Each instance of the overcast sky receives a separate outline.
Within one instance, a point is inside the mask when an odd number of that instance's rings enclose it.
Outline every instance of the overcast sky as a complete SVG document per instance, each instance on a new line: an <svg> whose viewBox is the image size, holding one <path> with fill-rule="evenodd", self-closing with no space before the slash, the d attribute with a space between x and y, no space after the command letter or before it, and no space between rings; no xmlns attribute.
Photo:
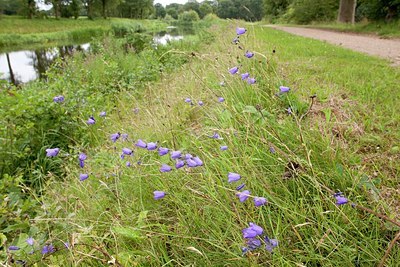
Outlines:
<svg viewBox="0 0 400 267"><path fill-rule="evenodd" d="M159 3L160 3L165 7L167 5L173 3L184 4L189 0L154 0L154 4ZM202 1L198 1L196 2L200 2Z"/></svg>

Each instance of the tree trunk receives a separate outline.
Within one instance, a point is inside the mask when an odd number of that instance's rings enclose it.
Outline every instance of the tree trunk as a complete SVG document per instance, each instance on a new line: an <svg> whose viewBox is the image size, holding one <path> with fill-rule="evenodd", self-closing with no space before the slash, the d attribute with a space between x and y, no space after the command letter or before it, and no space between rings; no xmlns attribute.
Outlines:
<svg viewBox="0 0 400 267"><path fill-rule="evenodd" d="M28 0L28 18L31 19L33 18L35 11L36 4L34 0Z"/></svg>
<svg viewBox="0 0 400 267"><path fill-rule="evenodd" d="M356 0L340 0L340 5L338 15L338 22L346 23L350 23L354 24L355 20L355 16Z"/></svg>
<svg viewBox="0 0 400 267"><path fill-rule="evenodd" d="M9 55L10 54L6 53L6 56L9 69L11 83L15 85L19 85L17 83L12 69L10 60Z"/></svg>
<svg viewBox="0 0 400 267"><path fill-rule="evenodd" d="M102 0L102 8L103 18L106 19L107 18L106 13L106 0Z"/></svg>

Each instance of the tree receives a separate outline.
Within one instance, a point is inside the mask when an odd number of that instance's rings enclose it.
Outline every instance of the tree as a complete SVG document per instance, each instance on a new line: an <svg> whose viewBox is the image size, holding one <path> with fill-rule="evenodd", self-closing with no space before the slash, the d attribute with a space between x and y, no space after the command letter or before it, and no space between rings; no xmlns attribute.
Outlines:
<svg viewBox="0 0 400 267"><path fill-rule="evenodd" d="M53 11L56 18L57 19L61 16L61 12L62 0L45 0L46 5L47 4L51 4L53 7Z"/></svg>
<svg viewBox="0 0 400 267"><path fill-rule="evenodd" d="M289 6L292 2L292 0L264 0L264 7L265 15L272 20L274 20L285 14Z"/></svg>
<svg viewBox="0 0 400 267"><path fill-rule="evenodd" d="M31 20L36 12L36 4L35 0L25 0L26 9L27 13L27 17Z"/></svg>
<svg viewBox="0 0 400 267"><path fill-rule="evenodd" d="M86 10L87 15L89 19L93 19L94 17L94 10L95 0L82 0L82 3Z"/></svg>
<svg viewBox="0 0 400 267"><path fill-rule="evenodd" d="M340 0L340 3L338 15L338 21L341 22L346 23L350 23L354 24L355 20L355 16L356 0Z"/></svg>
<svg viewBox="0 0 400 267"><path fill-rule="evenodd" d="M164 18L166 14L166 11L162 4L158 3L154 5L155 12L155 16L158 18Z"/></svg>
<svg viewBox="0 0 400 267"><path fill-rule="evenodd" d="M83 4L79 1L81 0L72 0L72 1L69 7L71 12L75 19L78 19L80 12L81 8L81 4Z"/></svg>
<svg viewBox="0 0 400 267"><path fill-rule="evenodd" d="M212 7L209 3L204 2L200 5L199 10L200 14L200 18L204 18L207 14L209 14L213 12L213 8Z"/></svg>

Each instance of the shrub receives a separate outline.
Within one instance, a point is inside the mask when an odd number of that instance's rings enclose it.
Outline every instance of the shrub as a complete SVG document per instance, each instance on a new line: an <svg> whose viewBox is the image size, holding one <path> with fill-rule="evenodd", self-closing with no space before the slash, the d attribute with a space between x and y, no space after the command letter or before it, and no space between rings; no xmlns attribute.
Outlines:
<svg viewBox="0 0 400 267"><path fill-rule="evenodd" d="M196 11L191 10L190 11L186 11L182 13L178 16L178 20L182 22L191 22L200 20L199 16Z"/></svg>

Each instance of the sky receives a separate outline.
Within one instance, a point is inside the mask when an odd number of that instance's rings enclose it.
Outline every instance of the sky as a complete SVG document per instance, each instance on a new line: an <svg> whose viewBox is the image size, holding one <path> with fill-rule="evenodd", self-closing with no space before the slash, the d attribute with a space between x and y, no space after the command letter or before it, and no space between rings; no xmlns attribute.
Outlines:
<svg viewBox="0 0 400 267"><path fill-rule="evenodd" d="M187 0L154 0L154 4L159 3L161 3L164 7L169 4L173 3L184 4L189 1ZM198 1L196 2L200 2L202 1Z"/></svg>

